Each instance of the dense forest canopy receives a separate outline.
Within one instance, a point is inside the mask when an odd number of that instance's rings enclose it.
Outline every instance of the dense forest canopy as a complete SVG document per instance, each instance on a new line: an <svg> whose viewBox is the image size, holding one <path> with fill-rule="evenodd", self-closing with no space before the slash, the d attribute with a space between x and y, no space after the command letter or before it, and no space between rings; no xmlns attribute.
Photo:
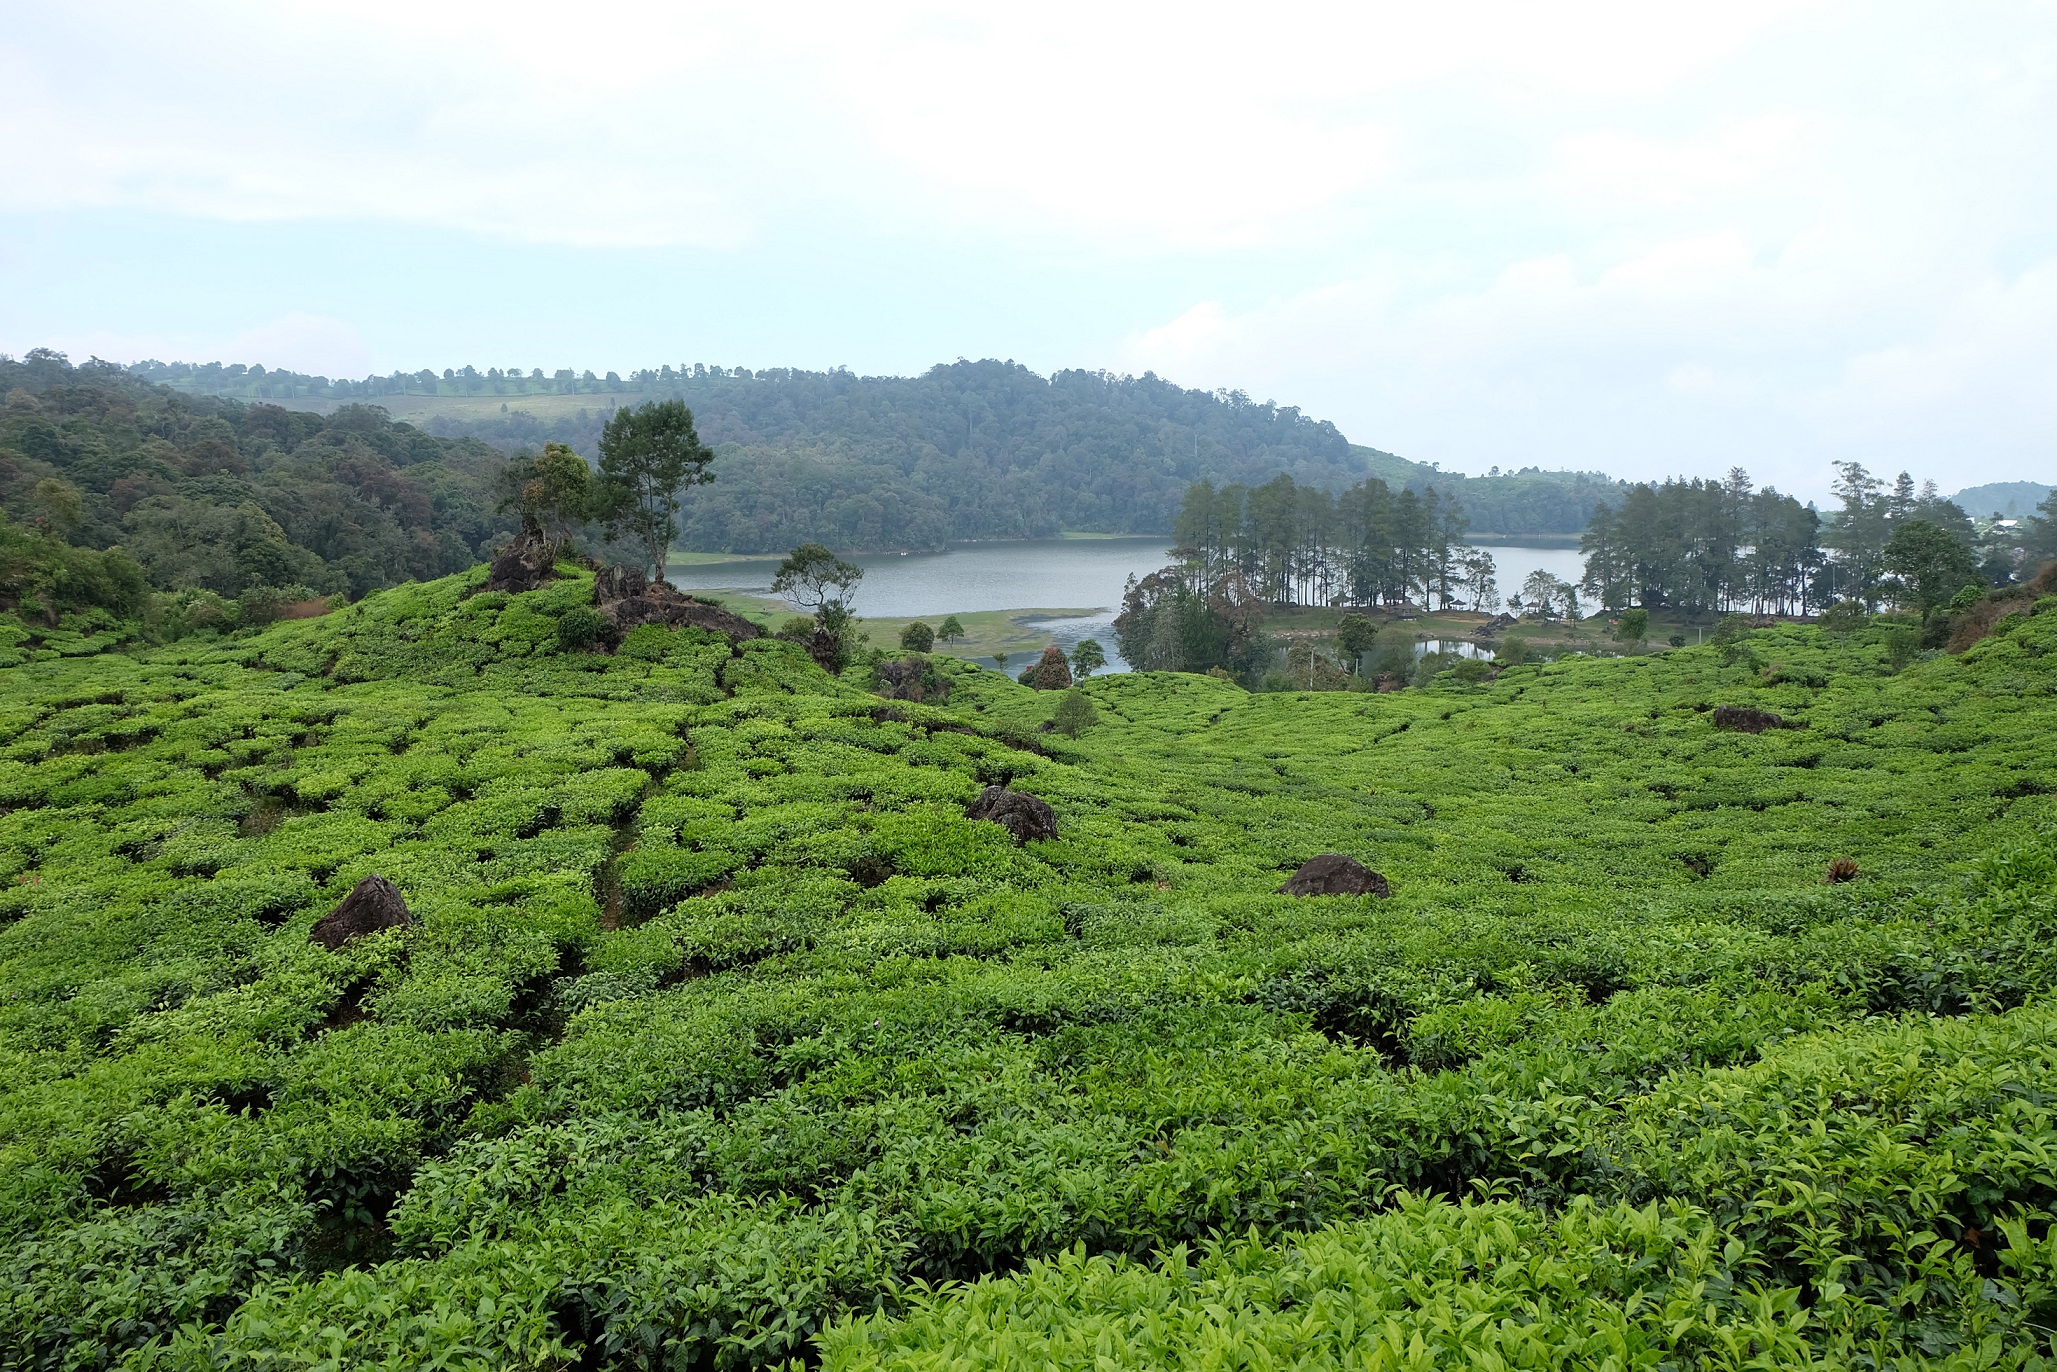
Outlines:
<svg viewBox="0 0 2057 1372"><path fill-rule="evenodd" d="M441 576L480 561L512 524L494 511L493 478L505 464L502 455L479 440L436 437L390 420L377 408L351 403L324 415L173 391L97 361L75 367L59 354L38 350L19 361L0 357L0 510L16 529L15 573L0 591L12 609L36 575L46 587L64 582L25 568L78 556L57 549L116 550L158 591L201 590L231 599L261 588L287 588L306 595L361 594L402 581Z"/></svg>
<svg viewBox="0 0 2057 1372"><path fill-rule="evenodd" d="M1069 530L1120 533L1168 533L1186 486L1198 480L1255 485L1280 475L1333 493L1370 475L1418 491L1430 484L1463 500L1477 529L1508 535L1575 534L1618 485L1598 473L1523 471L1469 478L1346 441L1333 424L1237 392L1188 390L1156 377L1073 370L1043 377L1017 364L990 360L940 365L915 378L699 365L605 374L467 368L344 382L253 368L142 363L136 373L176 387L283 401L373 400L405 413L410 399L500 401L423 414L429 432L477 437L512 451L556 441L593 458L602 425L617 404L679 398L692 409L700 435L723 455L720 481L697 493L681 542L710 551L771 552L813 540L853 550L932 547L957 540L1046 536ZM571 410L561 397L589 395L594 403Z"/></svg>

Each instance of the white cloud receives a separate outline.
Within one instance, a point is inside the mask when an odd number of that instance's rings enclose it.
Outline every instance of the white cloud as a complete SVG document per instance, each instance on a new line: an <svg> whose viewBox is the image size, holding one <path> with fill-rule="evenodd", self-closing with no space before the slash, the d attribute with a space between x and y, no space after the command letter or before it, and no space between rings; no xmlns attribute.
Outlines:
<svg viewBox="0 0 2057 1372"><path fill-rule="evenodd" d="M1272 397L1334 419L1359 440L1471 470L1541 461L1656 475L1738 460L1803 489L1841 455L1916 467L1948 448L2018 476L2051 470L2057 191L2057 15L2041 0L1942 8L1909 0L1748 0L1691 7L1618 0L1336 4L979 7L905 0L869 5L593 4L573 14L530 0L326 5L225 0L173 8L110 0L100 8L32 8L0 34L1 131L14 151L0 212L162 214L193 221L395 224L564 249L683 248L714 272L747 263L775 295L783 261L848 263L850 294L820 299L821 274L771 304L795 332L784 360L818 354L817 319L908 301L884 332L947 357L963 349L964 319L884 278L934 253L1038 333L1039 366L1115 364ZM316 317L350 312L286 289L244 317L280 321L231 344L342 358L363 346ZM737 321L710 315L693 329L716 343ZM893 244L890 264L864 260L851 243ZM100 338L149 332L108 320ZM583 305L603 320L634 302Z"/></svg>

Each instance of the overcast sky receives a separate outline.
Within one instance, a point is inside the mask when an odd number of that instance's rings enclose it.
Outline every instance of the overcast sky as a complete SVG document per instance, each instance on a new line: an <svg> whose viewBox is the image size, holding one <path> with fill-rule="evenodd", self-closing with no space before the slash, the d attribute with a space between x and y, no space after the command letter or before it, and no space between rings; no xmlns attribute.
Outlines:
<svg viewBox="0 0 2057 1372"><path fill-rule="evenodd" d="M1466 471L1539 464L1651 477L1745 466L1762 481L1818 496L1836 458L1965 483L2057 477L2057 3L1818 2L1121 5L727 4L151 3L89 6L8 4L1 31L0 350L253 362L340 375L458 366L628 368L694 362L909 373L961 356L1140 372L1297 405L1369 444Z"/></svg>

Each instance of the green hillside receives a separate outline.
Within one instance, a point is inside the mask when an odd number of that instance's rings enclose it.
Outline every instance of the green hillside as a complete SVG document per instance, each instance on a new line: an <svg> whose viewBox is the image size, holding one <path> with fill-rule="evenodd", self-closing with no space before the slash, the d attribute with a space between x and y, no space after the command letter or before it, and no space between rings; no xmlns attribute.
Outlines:
<svg viewBox="0 0 2057 1372"><path fill-rule="evenodd" d="M2033 482L1998 482L1964 489L1952 496L1951 500L1973 516L1982 518L1996 514L2004 518L2022 518L2032 515L2040 504L2052 494L2052 488L2045 484Z"/></svg>
<svg viewBox="0 0 2057 1372"><path fill-rule="evenodd" d="M1385 694L1252 694L1209 676L1119 674L1087 683L1101 721L1074 740L1039 730L1057 698L946 657L947 705L887 704L860 667L832 680L792 643L638 628L611 657L561 651L559 620L590 602L591 576L570 566L538 592L470 595L482 568L236 638L0 670L0 1367L287 1368L1195 1367L2046 1367L2057 1317L2057 852L2057 614L2013 615L1971 650L1891 671L1887 630L1760 629L1741 647L1512 667L1489 682ZM396 884L415 922L327 950L313 924L369 873ZM1275 895L1300 862L1328 850L1355 855L1391 880L1391 898ZM1060 833L1022 846L963 809L994 782L1047 800ZM1714 727L1718 705L1774 710L1801 726L1750 735Z"/></svg>
<svg viewBox="0 0 2057 1372"><path fill-rule="evenodd" d="M299 407L372 404L435 435L476 438L510 451L558 440L595 457L601 426L617 406L676 397L691 406L701 435L721 453L718 482L696 493L681 545L699 551L767 553L812 540L855 551L932 548L956 540L1052 536L1063 531L1166 533L1189 483L1257 485L1280 474L1333 491L1375 474L1397 488L1459 490L1474 530L1511 535L1576 535L1599 500L1618 499L1616 483L1598 474L1536 471L1471 478L1349 442L1332 424L1240 393L1190 390L1160 379L1070 369L1043 377L1015 363L986 360L935 366L919 377L881 377L782 368L662 367L621 377L475 369L346 381L254 368L143 363L136 374L180 390Z"/></svg>
<svg viewBox="0 0 2057 1372"><path fill-rule="evenodd" d="M0 355L0 539L19 548L0 577L0 609L15 610L30 597L30 616L56 621L62 613L96 607L133 616L145 590L200 592L233 600L250 592L354 596L406 580L446 575L486 557L517 522L496 512L493 480L505 463L503 455L475 440L436 438L362 405L346 405L325 416L177 391L96 361L74 367L61 355L37 349L19 361Z"/></svg>

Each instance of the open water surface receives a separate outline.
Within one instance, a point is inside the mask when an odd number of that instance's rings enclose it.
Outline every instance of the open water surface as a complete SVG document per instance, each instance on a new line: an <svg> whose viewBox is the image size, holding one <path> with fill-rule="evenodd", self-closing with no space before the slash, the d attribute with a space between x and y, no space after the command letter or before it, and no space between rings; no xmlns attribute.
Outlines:
<svg viewBox="0 0 2057 1372"><path fill-rule="evenodd" d="M1065 608L1087 611L1080 616L1035 620L1068 651L1082 638L1097 638L1109 657L1110 670L1124 670L1110 627L1129 576L1146 576L1169 562L1169 541L1162 537L971 542L937 554L859 555L849 559L866 570L852 604L860 617L938 619L950 613ZM768 558L669 567L669 580L680 589L768 595L779 558ZM1516 592L1529 572L1538 568L1575 583L1583 569L1577 550L1481 545L1495 557L1501 596ZM1009 669L1026 663L1029 654L1017 654Z"/></svg>

